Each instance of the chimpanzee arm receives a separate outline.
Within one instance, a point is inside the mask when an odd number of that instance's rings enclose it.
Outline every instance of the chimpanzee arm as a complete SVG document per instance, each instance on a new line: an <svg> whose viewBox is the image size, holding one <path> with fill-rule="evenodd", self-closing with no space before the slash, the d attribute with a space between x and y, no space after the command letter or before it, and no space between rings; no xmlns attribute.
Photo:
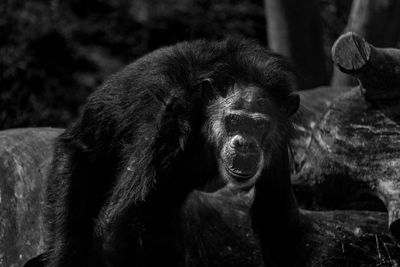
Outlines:
<svg viewBox="0 0 400 267"><path fill-rule="evenodd" d="M84 155L71 145L69 135L69 133L64 133L58 140L55 146L54 158L48 180L47 197L47 212L49 247L48 260L48 266L80 266L86 257L87 248L90 246L91 233L91 221L88 214L88 210L87 192L89 191L87 162Z"/></svg>
<svg viewBox="0 0 400 267"><path fill-rule="evenodd" d="M190 171L190 167L184 164L190 160L184 158L184 153L191 130L189 123L185 115L188 110L183 107L180 99L171 99L158 120L149 124L140 125L136 132L144 134L137 135L135 141L131 144L126 145L122 153L126 156L124 160L125 164L119 173L109 198L100 213L95 230L98 245L104 257L104 261L113 266L124 266L134 263L160 260L160 253L168 254L164 251L157 251L158 259L149 259L150 256L145 254L150 250L142 249L151 241L151 248L157 248L157 234L153 234L160 227L168 228L163 216L169 216L168 221L171 221L171 217L178 216L180 206L179 201L183 201L183 196L191 190L184 184L190 184L194 181L183 181L182 177ZM175 170L179 168L179 175ZM164 258L164 263L169 260Z"/></svg>
<svg viewBox="0 0 400 267"><path fill-rule="evenodd" d="M47 196L46 221L48 229L48 266L100 266L93 263L90 253L93 242L93 235L94 221L104 203L104 196L113 179L109 175L113 170L113 162L106 157L113 132L111 130L113 121L107 118L111 112L98 112L105 107L98 100L98 104L86 106L82 115L73 126L69 128L56 140L53 160L47 182Z"/></svg>

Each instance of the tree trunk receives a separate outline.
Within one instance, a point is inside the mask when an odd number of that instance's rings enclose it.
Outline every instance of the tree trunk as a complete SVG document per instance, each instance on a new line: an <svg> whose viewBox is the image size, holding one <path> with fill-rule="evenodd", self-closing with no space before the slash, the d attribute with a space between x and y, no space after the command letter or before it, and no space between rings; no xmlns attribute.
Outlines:
<svg viewBox="0 0 400 267"><path fill-rule="evenodd" d="M328 78L327 69L325 64L326 60L324 55L321 30L321 19L319 16L318 6L316 0L265 0L265 9L268 40L271 50L286 56L292 60L301 78L299 82L302 89L311 88L328 83Z"/></svg>
<svg viewBox="0 0 400 267"><path fill-rule="evenodd" d="M368 40L372 45L382 47L395 47L400 36L400 1L396 0L377 1L375 0L353 0L353 3L347 25L344 32L355 32ZM356 79L340 71L335 67L331 82L332 86L341 86L356 85Z"/></svg>

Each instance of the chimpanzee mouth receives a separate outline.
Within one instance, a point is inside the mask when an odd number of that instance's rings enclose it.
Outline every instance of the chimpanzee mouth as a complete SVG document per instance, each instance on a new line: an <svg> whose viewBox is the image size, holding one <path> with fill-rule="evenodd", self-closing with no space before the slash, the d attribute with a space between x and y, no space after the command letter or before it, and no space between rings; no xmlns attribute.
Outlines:
<svg viewBox="0 0 400 267"><path fill-rule="evenodd" d="M259 167L258 164L260 157L259 153L236 153L231 154L231 156L226 163L225 167L229 175L234 179L242 181L247 180L253 177L257 172Z"/></svg>
<svg viewBox="0 0 400 267"><path fill-rule="evenodd" d="M252 178L258 173L260 160L262 156L262 152L254 148L248 149L237 149L239 148L228 145L224 149L222 154L223 164L227 174L233 179L239 181L246 181Z"/></svg>
<svg viewBox="0 0 400 267"><path fill-rule="evenodd" d="M236 179L239 180L247 180L251 178L256 174L254 173L250 173L244 172L237 170L236 170L226 167L227 172L228 172L231 177Z"/></svg>

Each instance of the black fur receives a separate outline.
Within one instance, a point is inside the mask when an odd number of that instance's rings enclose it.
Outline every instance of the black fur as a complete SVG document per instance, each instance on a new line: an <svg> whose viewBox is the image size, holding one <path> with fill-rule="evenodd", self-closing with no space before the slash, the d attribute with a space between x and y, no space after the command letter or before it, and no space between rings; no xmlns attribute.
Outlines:
<svg viewBox="0 0 400 267"><path fill-rule="evenodd" d="M112 77L99 89L91 95L78 121L57 139L47 193L48 251L45 262L49 266L185 266L185 259L181 229L180 210L190 192L203 186L219 175L215 147L204 133L204 127L210 119L205 111L211 99L204 98L226 95L230 87L237 83L255 85L268 91L277 107L282 104L293 89L292 70L285 60L250 41L229 39L221 42L211 42L201 41L180 43L174 46L162 48L137 60ZM291 130L289 118L281 117L279 138L274 145L274 162L269 165L256 185L256 196L252 207L253 225L260 238L266 260L278 266L290 265L290 245L295 231L297 209L290 187L288 152ZM213 81L212 92L202 93L200 84L205 78Z"/></svg>

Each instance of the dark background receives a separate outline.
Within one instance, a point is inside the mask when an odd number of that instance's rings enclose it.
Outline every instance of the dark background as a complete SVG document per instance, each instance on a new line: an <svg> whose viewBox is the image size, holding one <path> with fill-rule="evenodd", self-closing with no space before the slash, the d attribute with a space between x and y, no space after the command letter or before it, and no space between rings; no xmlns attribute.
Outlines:
<svg viewBox="0 0 400 267"><path fill-rule="evenodd" d="M78 115L79 109L87 97L105 78L136 58L151 50L180 41L204 38L217 40L230 35L254 38L266 46L268 43L263 0L222 0L218 1L200 0L78 0L64 1L16 0L14 1L1 1L0 8L0 129L33 126L65 127ZM330 57L330 47L345 27L351 4L349 0L318 0L318 11L321 16L322 37L325 57L324 65L329 76L333 73ZM328 83L329 78L319 84Z"/></svg>

